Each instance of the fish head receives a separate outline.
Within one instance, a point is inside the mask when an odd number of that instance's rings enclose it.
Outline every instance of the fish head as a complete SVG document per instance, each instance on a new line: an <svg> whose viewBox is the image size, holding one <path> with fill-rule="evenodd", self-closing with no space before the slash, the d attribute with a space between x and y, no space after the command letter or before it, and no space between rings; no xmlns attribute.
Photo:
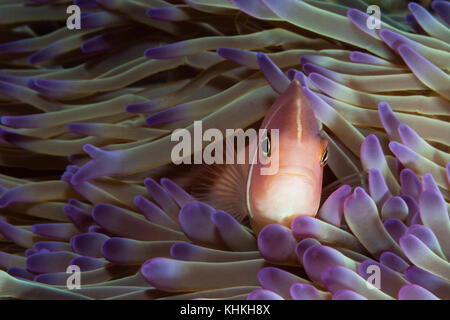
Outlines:
<svg viewBox="0 0 450 320"><path fill-rule="evenodd" d="M267 224L277 223L289 226L294 218L302 215L315 216L319 208L321 195L323 168L326 163L328 141L321 136L319 126L312 107L300 84L297 80L293 80L287 89L274 103L268 111L261 126L262 131L267 130L265 135L256 144L255 156L256 160L250 168L247 184L247 206L252 227L257 233Z"/></svg>

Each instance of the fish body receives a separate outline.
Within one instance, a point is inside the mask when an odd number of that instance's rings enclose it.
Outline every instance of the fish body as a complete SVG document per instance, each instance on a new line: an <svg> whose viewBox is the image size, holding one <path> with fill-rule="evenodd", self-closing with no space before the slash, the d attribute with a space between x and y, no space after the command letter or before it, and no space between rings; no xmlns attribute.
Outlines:
<svg viewBox="0 0 450 320"><path fill-rule="evenodd" d="M232 164L222 165L221 170L208 165L206 177L210 176L199 194L195 194L199 200L204 201L219 209L227 211L240 221L248 217L252 228L256 234L266 225L276 223L288 226L295 217L302 215L314 216L317 212L320 204L323 169L326 162L328 141L320 136L319 125L312 108L299 82L294 79L284 93L280 95L267 112L260 128L267 133L266 138L252 141L245 149L236 151L250 154L248 159L257 159L245 164ZM277 132L275 140L273 132Z"/></svg>

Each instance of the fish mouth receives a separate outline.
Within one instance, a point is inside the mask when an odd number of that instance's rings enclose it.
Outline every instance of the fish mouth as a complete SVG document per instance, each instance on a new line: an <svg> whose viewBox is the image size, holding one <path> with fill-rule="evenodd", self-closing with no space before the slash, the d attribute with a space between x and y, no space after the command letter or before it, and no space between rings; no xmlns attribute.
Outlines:
<svg viewBox="0 0 450 320"><path fill-rule="evenodd" d="M280 170L279 175L285 175L296 176L306 178L310 179L309 178L307 175L301 173L290 171L281 171Z"/></svg>
<svg viewBox="0 0 450 320"><path fill-rule="evenodd" d="M301 178L306 180L313 181L314 181L314 175L310 172L307 170L300 170L296 168L280 168L277 175L289 176L293 176Z"/></svg>

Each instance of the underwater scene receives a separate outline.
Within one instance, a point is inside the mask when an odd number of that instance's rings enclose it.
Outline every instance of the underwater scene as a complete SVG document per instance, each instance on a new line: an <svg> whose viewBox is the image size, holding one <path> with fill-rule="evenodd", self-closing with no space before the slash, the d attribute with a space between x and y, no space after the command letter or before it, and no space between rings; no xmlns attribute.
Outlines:
<svg viewBox="0 0 450 320"><path fill-rule="evenodd" d="M0 0L0 300L211 300L450 300L450 1L321 0Z"/></svg>

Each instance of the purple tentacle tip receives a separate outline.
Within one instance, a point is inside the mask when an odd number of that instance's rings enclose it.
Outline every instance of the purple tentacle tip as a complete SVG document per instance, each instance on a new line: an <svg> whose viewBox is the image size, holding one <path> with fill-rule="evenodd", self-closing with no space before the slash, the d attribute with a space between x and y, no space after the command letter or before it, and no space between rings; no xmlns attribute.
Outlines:
<svg viewBox="0 0 450 320"><path fill-rule="evenodd" d="M404 286L400 289L400 290L398 294L398 299L401 300L438 300L440 299L427 290L420 286L415 284L409 284Z"/></svg>
<svg viewBox="0 0 450 320"><path fill-rule="evenodd" d="M281 262L296 261L295 253L295 249L297 242L293 235L292 231L288 228L278 224L271 224L264 227L259 234L258 239L258 247L262 256L270 261L277 262Z"/></svg>
<svg viewBox="0 0 450 320"><path fill-rule="evenodd" d="M450 25L450 3L447 1L433 1L432 4L432 8L447 25Z"/></svg>
<svg viewBox="0 0 450 320"><path fill-rule="evenodd" d="M276 92L281 93L285 91L289 85L290 81L278 67L267 55L262 52L257 52L257 62L269 83Z"/></svg>
<svg viewBox="0 0 450 320"><path fill-rule="evenodd" d="M157 288L162 290L166 290L170 291L171 289L176 288L177 283L176 279L183 276L183 266L179 264L176 260L165 258L154 258L147 261L143 264L141 268L141 272L144 278L152 285Z"/></svg>

